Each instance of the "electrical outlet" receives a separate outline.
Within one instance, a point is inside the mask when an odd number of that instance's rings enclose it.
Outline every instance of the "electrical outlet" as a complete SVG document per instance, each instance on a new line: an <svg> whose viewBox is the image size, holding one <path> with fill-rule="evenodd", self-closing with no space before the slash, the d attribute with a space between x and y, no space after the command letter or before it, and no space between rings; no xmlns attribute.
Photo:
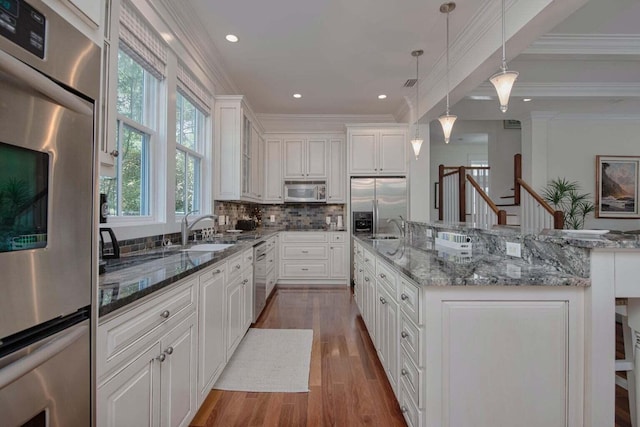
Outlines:
<svg viewBox="0 0 640 427"><path fill-rule="evenodd" d="M506 254L513 257L516 257L520 258L521 256L521 244L519 243L510 242L506 242Z"/></svg>
<svg viewBox="0 0 640 427"><path fill-rule="evenodd" d="M275 222L275 215L270 215L270 222L273 222L271 223Z"/></svg>
<svg viewBox="0 0 640 427"><path fill-rule="evenodd" d="M431 238L433 237L432 230L433 229L427 228L426 231L426 236L427 238Z"/></svg>

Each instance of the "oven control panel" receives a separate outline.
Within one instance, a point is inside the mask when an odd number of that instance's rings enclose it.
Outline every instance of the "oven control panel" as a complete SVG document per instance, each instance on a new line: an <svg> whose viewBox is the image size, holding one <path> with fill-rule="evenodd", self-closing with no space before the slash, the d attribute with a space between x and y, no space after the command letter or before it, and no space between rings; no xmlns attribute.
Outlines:
<svg viewBox="0 0 640 427"><path fill-rule="evenodd" d="M44 59L45 55L46 19L44 15L23 0L0 0L0 35L8 39L40 58Z"/></svg>

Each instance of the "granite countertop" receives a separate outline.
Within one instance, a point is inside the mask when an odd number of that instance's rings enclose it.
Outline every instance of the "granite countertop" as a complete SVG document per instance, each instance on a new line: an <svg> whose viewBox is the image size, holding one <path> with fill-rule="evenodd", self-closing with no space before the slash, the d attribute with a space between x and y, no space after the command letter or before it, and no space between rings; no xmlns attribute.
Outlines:
<svg viewBox="0 0 640 427"><path fill-rule="evenodd" d="M382 241L355 235L355 239L362 243L365 248L370 250L394 266L405 275L422 286L484 286L488 285L509 286L537 285L548 286L590 286L590 279L561 272L545 264L530 264L521 259L487 253L474 248L472 254L462 255L457 251L447 248L436 248L424 250L411 246L403 239Z"/></svg>
<svg viewBox="0 0 640 427"><path fill-rule="evenodd" d="M100 317L116 312L124 307L176 282L196 272L252 247L256 244L267 239L277 233L280 229L262 229L231 236L227 235L213 243L233 243L233 246L221 251L212 252L198 251L181 251L182 247L177 245L170 247L135 253L129 256L107 261L105 268L105 273L99 276L99 296L98 311Z"/></svg>

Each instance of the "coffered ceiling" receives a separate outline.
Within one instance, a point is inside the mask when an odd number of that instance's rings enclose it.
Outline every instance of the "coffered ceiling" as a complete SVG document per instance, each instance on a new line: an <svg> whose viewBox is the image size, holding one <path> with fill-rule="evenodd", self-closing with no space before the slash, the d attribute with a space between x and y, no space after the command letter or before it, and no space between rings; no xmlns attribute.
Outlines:
<svg viewBox="0 0 640 427"><path fill-rule="evenodd" d="M443 112L444 84L445 16L439 12L440 0L309 0L236 1L190 0L219 55L221 65L237 90L246 95L255 112L263 114L386 115L401 121L412 120L410 109L416 90L402 87L406 80L415 77L415 60L409 52L421 48L426 52L420 59L421 80L420 115L425 123ZM636 0L507 0L507 23L516 21L536 6L535 16L507 30L509 67L520 72L507 118L514 118L533 110L592 112L604 111L625 114L640 114L640 2ZM498 109L493 90L486 79L499 68L500 49L499 30L499 0L460 0L450 17L452 112L468 119L505 119ZM227 34L237 34L240 42L230 43L224 39ZM495 99L479 101L470 97L490 96ZM487 35L492 35L484 46L480 41ZM293 93L302 93L302 99L293 99ZM387 99L379 100L378 94L387 94ZM532 98L531 102L522 102L522 98Z"/></svg>

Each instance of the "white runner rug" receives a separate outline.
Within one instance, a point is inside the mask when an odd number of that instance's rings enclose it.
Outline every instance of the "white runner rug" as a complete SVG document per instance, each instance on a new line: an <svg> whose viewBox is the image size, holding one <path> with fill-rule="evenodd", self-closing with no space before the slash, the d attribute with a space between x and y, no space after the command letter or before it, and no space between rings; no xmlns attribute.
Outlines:
<svg viewBox="0 0 640 427"><path fill-rule="evenodd" d="M214 386L216 389L253 392L308 392L310 361L313 336L313 330L307 329L262 329L250 328Z"/></svg>

